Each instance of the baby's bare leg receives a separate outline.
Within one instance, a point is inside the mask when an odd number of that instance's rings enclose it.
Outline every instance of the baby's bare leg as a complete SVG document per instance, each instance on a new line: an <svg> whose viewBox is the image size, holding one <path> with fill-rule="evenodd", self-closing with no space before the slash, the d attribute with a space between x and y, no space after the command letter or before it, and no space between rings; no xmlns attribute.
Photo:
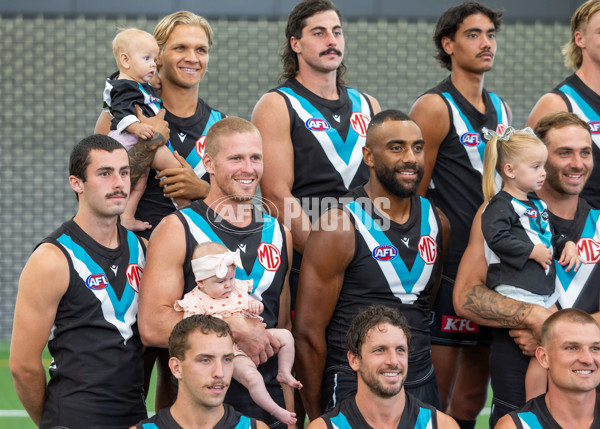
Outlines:
<svg viewBox="0 0 600 429"><path fill-rule="evenodd" d="M243 355L239 355L234 358L234 365L233 378L235 379L247 388L254 402L283 423L287 425L293 425L296 421L295 413L290 412L278 406L268 393L262 376L250 358Z"/></svg>
<svg viewBox="0 0 600 429"><path fill-rule="evenodd" d="M302 384L292 376L292 369L295 355L293 335L287 329L268 329L268 332L276 338L280 343L280 348L278 354L278 371L277 380L281 383L283 383L298 389L302 388Z"/></svg>

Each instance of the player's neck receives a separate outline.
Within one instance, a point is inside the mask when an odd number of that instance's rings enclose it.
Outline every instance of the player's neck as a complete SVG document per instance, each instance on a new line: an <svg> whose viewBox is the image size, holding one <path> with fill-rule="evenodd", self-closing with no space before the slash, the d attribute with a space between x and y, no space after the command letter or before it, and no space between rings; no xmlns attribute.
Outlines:
<svg viewBox="0 0 600 429"><path fill-rule="evenodd" d="M452 83L465 99L479 111L485 114L485 103L483 98L484 78L484 73L473 73L460 69L452 70L451 79Z"/></svg>
<svg viewBox="0 0 600 429"><path fill-rule="evenodd" d="M204 202L222 218L231 224L237 227L247 227L252 221L253 214L251 201L237 201L216 191L213 187L204 200Z"/></svg>
<svg viewBox="0 0 600 429"><path fill-rule="evenodd" d="M552 416L563 429L573 429L590 427L594 419L594 414L596 399L596 394L595 390L588 392L562 392L557 388L551 384L545 398L546 405Z"/></svg>
<svg viewBox="0 0 600 429"><path fill-rule="evenodd" d="M117 217L103 217L95 216L81 207L73 219L78 226L87 234L99 244L107 248L113 249L119 247L119 238L117 226Z"/></svg>
<svg viewBox="0 0 600 429"><path fill-rule="evenodd" d="M391 193L376 180L371 180L365 185L364 189L378 211L383 215L387 217L394 222L398 224L403 224L409 221L411 209L411 198L401 198Z"/></svg>
<svg viewBox="0 0 600 429"><path fill-rule="evenodd" d="M355 398L357 406L366 422L373 428L390 429L397 429L404 410L406 399L406 395L404 389L396 396L389 398L383 398L376 396L364 385L358 388Z"/></svg>
<svg viewBox="0 0 600 429"><path fill-rule="evenodd" d="M584 60L582 66L577 70L576 74L583 82L587 86L591 89L597 94L600 94L600 65L590 60L586 61Z"/></svg>
<svg viewBox="0 0 600 429"><path fill-rule="evenodd" d="M548 185L547 185L535 193L539 198L546 202L549 211L556 216L560 218L570 220L574 219L578 207L579 195L571 195L559 193L557 192Z"/></svg>
<svg viewBox="0 0 600 429"><path fill-rule="evenodd" d="M335 100L339 99L339 94L337 86L337 71L326 73L319 72L307 67L300 72L295 77L298 82L314 94L322 98L329 100Z"/></svg>
<svg viewBox="0 0 600 429"><path fill-rule="evenodd" d="M224 406L208 408L206 407L198 408L199 406L191 401L186 401L178 395L177 399L170 409L172 416L179 425L184 428L195 429L212 429L220 421L224 414Z"/></svg>
<svg viewBox="0 0 600 429"><path fill-rule="evenodd" d="M164 107L172 114L178 117L185 118L192 116L196 112L198 101L198 86L186 88L176 85L163 78L161 85L161 99Z"/></svg>

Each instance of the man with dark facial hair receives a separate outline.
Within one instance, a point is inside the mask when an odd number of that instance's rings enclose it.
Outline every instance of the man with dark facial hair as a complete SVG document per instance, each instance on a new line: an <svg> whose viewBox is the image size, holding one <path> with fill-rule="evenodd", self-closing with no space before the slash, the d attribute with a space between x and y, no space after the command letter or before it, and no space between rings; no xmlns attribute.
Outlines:
<svg viewBox="0 0 600 429"><path fill-rule="evenodd" d="M430 356L429 305L431 293L439 280L442 244L447 242L449 230L445 217L438 212L429 201L416 195L423 172L424 160L424 143L420 129L410 117L400 111L386 110L374 116L368 128L363 158L369 169L369 181L363 186L356 188L340 201L340 205L322 215L308 239L300 274L300 284L294 323L297 355L296 370L305 387L300 392L311 421L356 392L356 375L348 361L345 340L351 321L359 311L370 304L383 304L398 309L407 317L413 336L412 351L408 363L408 375L404 385L408 391L425 403L439 407L439 396Z"/></svg>

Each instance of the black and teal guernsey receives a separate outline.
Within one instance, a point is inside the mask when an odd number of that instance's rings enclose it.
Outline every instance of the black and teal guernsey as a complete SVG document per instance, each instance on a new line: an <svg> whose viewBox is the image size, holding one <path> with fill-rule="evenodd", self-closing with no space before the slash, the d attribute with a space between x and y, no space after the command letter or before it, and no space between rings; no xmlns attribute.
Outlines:
<svg viewBox="0 0 600 429"><path fill-rule="evenodd" d="M362 150L366 140L366 131L374 112L367 97L355 89L338 85L339 100L328 100L317 96L294 79L290 79L281 86L270 91L279 93L285 100L289 112L291 137L294 153L294 181L291 193L300 203L313 223L322 213L321 200L326 197L336 199L346 194L349 190L366 182L369 176L368 167L363 163ZM329 205L336 205L333 200Z"/></svg>
<svg viewBox="0 0 600 429"><path fill-rule="evenodd" d="M40 428L66 427L70 429L85 428L127 428L146 416L143 386L143 366L142 347L137 324L138 294L140 279L145 263L145 245L131 232L118 225L120 244L116 249L106 248L95 241L72 220L65 223L42 242L56 245L66 256L69 266L70 281L66 292L59 303L48 346L53 359L49 369L50 375Z"/></svg>
<svg viewBox="0 0 600 429"><path fill-rule="evenodd" d="M437 429L437 414L436 408L420 401L409 393L405 392L406 398L404 409L399 423L396 429ZM374 429L366 421L358 408L355 399L355 395L344 400L330 411L321 417L325 422L328 429Z"/></svg>
<svg viewBox="0 0 600 429"><path fill-rule="evenodd" d="M567 106L568 111L574 113L590 126L593 141L592 150L594 165L595 166L581 194L580 195L594 208L600 209L600 170L597 165L600 165L600 95L596 93L586 85L581 80L576 74L572 74L550 92L560 95Z"/></svg>
<svg viewBox="0 0 600 429"><path fill-rule="evenodd" d="M544 394L530 400L522 407L518 410L514 411L509 414L518 429L562 429L562 427L558 424L549 411L545 402L545 394ZM594 419L589 429L600 429L600 409L598 405L598 399L597 397L594 413Z"/></svg>
<svg viewBox="0 0 600 429"><path fill-rule="evenodd" d="M243 268L236 268L236 279L253 280L253 291L250 295L264 304L264 310L261 314L268 328L277 327L281 294L288 268L288 259L286 239L284 227L275 219L252 205L252 222L246 227L234 226L222 218L202 201L195 201L188 207L175 213L184 226L186 238L186 253L184 265L184 294L192 290L196 285L191 264L193 250L197 244L210 241L220 243L232 251L239 249ZM270 424L277 421L254 403L245 387L233 379L225 401L233 405L244 414ZM265 384L272 397L280 406L285 407L280 384L276 381L277 369L277 355L258 367L265 380Z"/></svg>
<svg viewBox="0 0 600 429"><path fill-rule="evenodd" d="M481 129L485 127L491 130L502 132L509 124L507 107L500 97L483 89L483 97L485 104L485 113L481 113L471 104L464 97L454 86L449 76L437 86L427 92L439 95L447 105L450 125L449 132L440 145L427 196L447 217L451 226L451 233L447 259L444 265L444 276L454 279L458 269L458 265L467 245L471 226L476 212L484 201L482 187L483 158L486 142L482 135Z"/></svg>
<svg viewBox="0 0 600 429"><path fill-rule="evenodd" d="M224 404L224 414L220 421L212 429L256 429L256 420L247 417L238 412L231 406L227 404ZM184 429L174 419L170 412L170 408L166 408L161 410L155 415L148 419L139 422L135 427L138 429Z"/></svg>
<svg viewBox="0 0 600 429"><path fill-rule="evenodd" d="M412 333L411 348L408 364L408 376L404 386L413 388L424 384L434 377L430 353L429 299L440 265L442 227L435 207L426 199L416 196L412 196L410 218L402 225L390 221L377 212L364 189L360 186L341 200L342 208L349 217L355 229L355 249L353 258L345 270L343 283L334 312L326 330L327 354L326 373L339 372L354 374L348 363L345 338L353 318L364 308L373 304L386 305L400 310L407 319Z"/></svg>
<svg viewBox="0 0 600 429"><path fill-rule="evenodd" d="M167 111L165 117L170 129L170 143L168 147L172 152L176 150L194 170L198 177L208 182L210 180L202 162L204 154L206 132L213 124L226 116L222 113L213 109L199 98L196 112L191 117L185 118L178 117ZM145 191L137 207L136 218L148 222L154 227L139 234L148 238L156 225L166 216L175 210L172 200L165 197L153 170L149 175Z"/></svg>

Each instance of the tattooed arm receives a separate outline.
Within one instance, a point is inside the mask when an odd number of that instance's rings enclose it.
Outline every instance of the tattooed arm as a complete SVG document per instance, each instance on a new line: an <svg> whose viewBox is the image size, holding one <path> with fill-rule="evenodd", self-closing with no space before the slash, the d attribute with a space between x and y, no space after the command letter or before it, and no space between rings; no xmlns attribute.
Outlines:
<svg viewBox="0 0 600 429"><path fill-rule="evenodd" d="M138 106L136 105L137 116L140 122L151 125L155 130L154 136L150 139L146 140L140 140L132 147L128 153L129 157L130 165L132 187L136 184L138 180L146 171L150 166L153 160L157 148L163 145L168 141L169 132L168 123L164 120L165 110L161 109L155 117L145 117Z"/></svg>
<svg viewBox="0 0 600 429"><path fill-rule="evenodd" d="M454 287L453 298L454 307L458 315L469 319L479 324L492 327L511 328L521 328L531 330L535 336L539 335L542 323L551 313L542 307L517 301L503 296L485 286L487 271L487 264L484 253L484 240L481 228L481 218L482 206L476 214L471 230L469 244L463 255Z"/></svg>

